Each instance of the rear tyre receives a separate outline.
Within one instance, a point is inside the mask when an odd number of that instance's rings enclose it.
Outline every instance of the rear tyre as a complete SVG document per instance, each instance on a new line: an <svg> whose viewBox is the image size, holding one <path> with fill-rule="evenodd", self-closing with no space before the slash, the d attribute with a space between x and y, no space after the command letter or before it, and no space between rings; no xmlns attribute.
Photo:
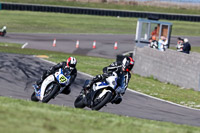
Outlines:
<svg viewBox="0 0 200 133"><path fill-rule="evenodd" d="M84 99L83 95L79 95L76 99L74 103L75 108L83 108L87 105L84 104Z"/></svg>
<svg viewBox="0 0 200 133"><path fill-rule="evenodd" d="M34 91L31 96L31 101L38 102L39 100L36 96Z"/></svg>
<svg viewBox="0 0 200 133"><path fill-rule="evenodd" d="M57 84L53 84L53 88L51 88L51 90L48 95L43 98L42 102L44 103L48 103L54 96L57 92L58 92L59 88ZM48 86L46 90L45 91L46 94L46 91L48 88L49 87L52 85ZM45 95L45 94L44 93L44 95Z"/></svg>
<svg viewBox="0 0 200 133"><path fill-rule="evenodd" d="M105 95L105 97L103 97L103 98L99 103L92 107L92 110L99 110L103 107L109 102L110 102L110 101L112 97L112 93L111 92L107 92Z"/></svg>

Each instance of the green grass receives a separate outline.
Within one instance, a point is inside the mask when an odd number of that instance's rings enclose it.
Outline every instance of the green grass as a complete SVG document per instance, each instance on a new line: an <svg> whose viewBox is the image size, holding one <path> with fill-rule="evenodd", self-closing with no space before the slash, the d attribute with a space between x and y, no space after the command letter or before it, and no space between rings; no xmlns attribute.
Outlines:
<svg viewBox="0 0 200 133"><path fill-rule="evenodd" d="M0 0L3 2L7 2L24 3L39 4L56 5L65 6L82 7L98 8L111 9L123 10L138 11L154 12L167 13L172 13L189 14L195 14L199 15L200 10L194 9L189 9L174 7L170 6L166 8L160 7L151 6L139 5L123 5L108 3L101 3L83 2L71 2L64 0Z"/></svg>
<svg viewBox="0 0 200 133"><path fill-rule="evenodd" d="M194 52L200 53L200 47L191 47L191 51ZM170 49L176 50L176 47L170 47Z"/></svg>
<svg viewBox="0 0 200 133"><path fill-rule="evenodd" d="M135 31L136 23L137 19L127 18L121 18L119 19L115 17L92 16L88 15L74 15L70 14L52 13L33 12L11 11L0 11L0 16L1 18L0 25L6 25L7 27L8 33L11 32L32 33L112 33L133 34Z"/></svg>
<svg viewBox="0 0 200 133"><path fill-rule="evenodd" d="M15 47L19 48L23 45L21 44L12 43L8 43L2 42L4 43L0 42L0 46L11 47Z"/></svg>
<svg viewBox="0 0 200 133"><path fill-rule="evenodd" d="M141 76L132 73L132 77L129 84L128 88L144 93L149 95L176 103L190 107L200 109L200 100L199 102L200 93L191 89L184 89L181 87L175 85L164 83L161 82L150 77L150 78L141 77ZM76 57L78 62L77 67L78 71L84 72L94 76L102 73L102 69L106 66L107 66L114 61L116 60L112 59L109 59L94 57L78 55L74 55L60 52L47 51L43 50L27 49L23 49L14 47L10 47L0 46L0 52L13 53L23 54L40 55L46 55L50 57L51 58L47 59L57 63L66 60L66 58L70 56L74 56ZM87 60L87 62L84 61ZM97 62L102 62L100 63Z"/></svg>
<svg viewBox="0 0 200 133"><path fill-rule="evenodd" d="M0 16L1 20L0 22L0 26L6 25L7 27L8 35L10 32L33 33L96 33L101 33L105 34L109 33L116 34L135 34L136 30L137 20L137 18L122 18L101 16L81 15L54 13L30 12L22 11L0 11ZM195 22L177 21L167 21L173 23L173 26L172 35L181 35L200 36L200 23Z"/></svg>
<svg viewBox="0 0 200 133"><path fill-rule="evenodd" d="M32 133L89 133L106 133L110 132L119 133L153 133L200 133L200 128L198 127L174 124L169 122L162 122L150 120L141 119L130 117L120 116L108 113L104 113L95 111L91 111L67 107L54 105L39 103L17 99L13 99L4 97L0 97L0 114L1 112L0 119L1 119L0 124L0 131L3 133L21 133L25 132Z"/></svg>

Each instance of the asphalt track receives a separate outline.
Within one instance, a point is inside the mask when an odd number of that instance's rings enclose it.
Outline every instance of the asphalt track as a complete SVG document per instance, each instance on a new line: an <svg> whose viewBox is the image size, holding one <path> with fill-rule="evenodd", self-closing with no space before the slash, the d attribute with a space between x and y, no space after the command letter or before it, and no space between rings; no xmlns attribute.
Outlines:
<svg viewBox="0 0 200 133"><path fill-rule="evenodd" d="M25 44L27 41L28 45L27 44L26 48L43 49L43 50L58 51L69 53L85 55L90 56L94 56L108 58L116 58L116 55L128 52L133 51L135 44L134 39L135 41L135 35L129 35L101 34L34 34L28 33L30 34L22 33L10 33L3 37L0 38L0 42L5 42L16 43ZM200 38L198 37L187 37L192 46L200 46ZM176 36L172 37L171 36L171 41L170 45L175 46L177 41L177 37ZM118 49L114 51L114 43L117 42ZM94 39L96 42L96 49L92 48L93 43ZM56 40L56 47L52 47L53 41L55 38ZM76 45L76 41L79 40L79 47L77 50ZM180 37L184 38L184 35Z"/></svg>
<svg viewBox="0 0 200 133"><path fill-rule="evenodd" d="M154 120L171 122L179 124L184 124L196 126L200 126L200 111L198 110L190 109L182 107L162 101L158 100L136 93L129 91L127 91L120 105L109 104L100 111L104 112L108 112L126 116L135 117ZM0 53L0 96L4 96L30 100L30 96L33 91L31 86L35 80L39 78L43 70L48 68L54 64L52 64L43 61L38 58L32 56L24 55L10 54ZM69 95L65 95L61 94L54 99L49 102L51 104L55 104L73 107L74 100L78 95L86 78L87 79L91 78L79 72L74 84L71 87L72 91ZM129 50L120 50L119 48L117 52L110 47L110 53L108 49L105 50L106 55L102 55L102 53L92 52L94 53L86 52L81 54L97 56L100 55L108 58L110 56L114 57L117 53L125 52ZM43 40L45 40L44 36L38 34L38 38L32 38L32 42L28 46L33 49L36 45L36 43L31 44L35 41L40 42L39 36ZM39 46L44 48L48 47L52 48L52 42L51 40L45 43L42 41ZM113 46L113 43L108 43L110 39L106 40L108 35L100 35L105 37L100 41L102 42L106 42L109 47ZM68 47L72 51L69 53L77 53L73 51L78 51L74 48L71 48L72 44ZM24 39L18 40L18 44L21 41L28 42ZM10 35L3 39L8 39L7 37L14 38L14 37ZM89 39L88 43L94 39ZM129 42L131 40L130 38L126 41ZM53 48L57 48L59 46L57 43L57 46ZM84 44L90 46L92 44ZM109 35L111 36L118 36L116 35ZM11 39L10 42L15 41ZM51 45L49 46L42 46L44 45ZM133 43L129 46L132 47ZM120 40L120 37L116 38ZM78 38L75 38L72 42ZM65 48L60 48L61 50ZM128 48L128 42L127 46ZM98 49L98 48L93 51Z"/></svg>

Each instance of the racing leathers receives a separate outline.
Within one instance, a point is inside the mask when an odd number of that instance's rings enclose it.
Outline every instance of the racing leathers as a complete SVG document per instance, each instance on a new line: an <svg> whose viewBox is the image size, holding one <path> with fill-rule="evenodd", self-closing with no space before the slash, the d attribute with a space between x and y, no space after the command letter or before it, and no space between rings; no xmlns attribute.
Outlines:
<svg viewBox="0 0 200 133"><path fill-rule="evenodd" d="M63 62L59 63L56 65L52 67L51 66L49 70L45 70L43 73L43 74L40 79L36 81L36 83L37 87L34 88L39 89L40 89L40 87L44 79L50 75L53 74L61 68L63 69L63 74L65 75L69 75L71 76L70 80L69 85L67 85L65 89L64 89L62 93L67 94L69 94L71 91L70 86L74 81L77 75L77 69L75 67L71 67L67 66L67 63L66 62Z"/></svg>
<svg viewBox="0 0 200 133"><path fill-rule="evenodd" d="M110 102L112 103L119 104L122 100L122 95L124 95L128 85L129 81L131 77L131 76L130 72L124 71L123 72L121 63L115 62L114 62L108 66L104 68L103 69L103 74L95 76L88 85L87 88L90 88L92 85L93 84L107 77L109 77L109 76L112 72L116 72L118 76L118 81L117 79L118 86L116 90L117 94L113 101Z"/></svg>

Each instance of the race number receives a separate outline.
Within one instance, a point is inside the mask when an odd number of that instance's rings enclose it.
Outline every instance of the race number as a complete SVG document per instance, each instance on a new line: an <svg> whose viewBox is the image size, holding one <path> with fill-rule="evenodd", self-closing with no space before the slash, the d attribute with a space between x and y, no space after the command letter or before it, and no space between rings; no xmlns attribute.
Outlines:
<svg viewBox="0 0 200 133"><path fill-rule="evenodd" d="M63 75L59 77L60 84L61 83L63 83L67 82L67 78Z"/></svg>

